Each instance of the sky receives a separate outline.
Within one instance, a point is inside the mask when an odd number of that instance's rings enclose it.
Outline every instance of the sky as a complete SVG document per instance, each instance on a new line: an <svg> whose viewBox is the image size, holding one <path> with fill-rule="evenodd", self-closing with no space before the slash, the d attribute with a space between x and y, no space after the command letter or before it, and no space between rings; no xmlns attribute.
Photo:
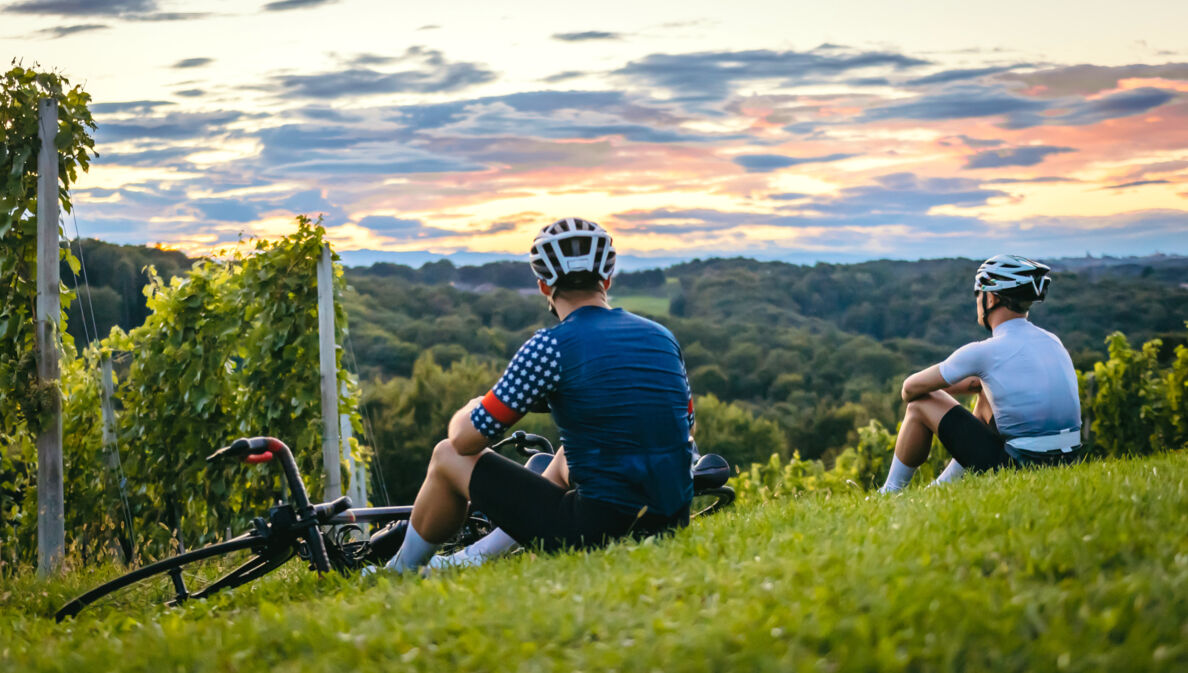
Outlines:
<svg viewBox="0 0 1188 673"><path fill-rule="evenodd" d="M0 0L0 58L60 72L92 94L99 158L73 191L79 233L113 242L154 244L207 255L249 236L275 237L292 230L295 214L322 215L334 249L524 255L536 231L558 217L581 216L608 227L621 254L660 259L737 255L801 261L948 257L1188 254L1188 1L1000 0L994 3L944 0L833 0L827 3L670 1L397 3L379 0L211 0Z"/></svg>

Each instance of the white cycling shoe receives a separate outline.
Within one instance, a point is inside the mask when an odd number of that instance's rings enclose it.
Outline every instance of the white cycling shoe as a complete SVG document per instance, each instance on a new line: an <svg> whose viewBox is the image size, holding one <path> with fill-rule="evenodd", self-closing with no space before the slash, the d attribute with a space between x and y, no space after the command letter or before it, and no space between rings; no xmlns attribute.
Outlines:
<svg viewBox="0 0 1188 673"><path fill-rule="evenodd" d="M436 555L432 557L426 565L427 568L435 570L472 567L481 565L487 561L489 557L479 554L471 554L465 549L452 554L446 555Z"/></svg>

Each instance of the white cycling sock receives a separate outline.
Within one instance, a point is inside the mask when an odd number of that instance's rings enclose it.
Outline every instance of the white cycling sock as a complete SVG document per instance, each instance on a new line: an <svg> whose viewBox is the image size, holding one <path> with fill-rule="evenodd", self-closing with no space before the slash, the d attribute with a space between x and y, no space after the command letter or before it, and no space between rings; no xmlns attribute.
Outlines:
<svg viewBox="0 0 1188 673"><path fill-rule="evenodd" d="M440 545L425 541L409 522L406 535L398 552L386 565L387 569L400 573L410 570L414 570L424 565L434 554Z"/></svg>
<svg viewBox="0 0 1188 673"><path fill-rule="evenodd" d="M885 483L879 491L885 493L895 492L905 488L912 478L917 468L908 466L900 461L898 457L894 457Z"/></svg>
<svg viewBox="0 0 1188 673"><path fill-rule="evenodd" d="M965 472L965 468L952 458L940 476L937 477L934 483L949 483L954 482L962 478Z"/></svg>
<svg viewBox="0 0 1188 673"><path fill-rule="evenodd" d="M464 551L467 556L479 556L489 558L499 556L510 551L519 544L501 528L496 528L495 530L469 546Z"/></svg>

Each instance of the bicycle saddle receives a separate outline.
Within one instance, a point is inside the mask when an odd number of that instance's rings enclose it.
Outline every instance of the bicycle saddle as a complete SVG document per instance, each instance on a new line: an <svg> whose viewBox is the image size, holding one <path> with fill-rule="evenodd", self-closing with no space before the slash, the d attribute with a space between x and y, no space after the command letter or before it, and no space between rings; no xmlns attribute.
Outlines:
<svg viewBox="0 0 1188 673"><path fill-rule="evenodd" d="M710 453L702 456L693 468L693 485L694 491L700 491L705 489L718 488L725 485L730 476L730 467L728 462L719 455Z"/></svg>

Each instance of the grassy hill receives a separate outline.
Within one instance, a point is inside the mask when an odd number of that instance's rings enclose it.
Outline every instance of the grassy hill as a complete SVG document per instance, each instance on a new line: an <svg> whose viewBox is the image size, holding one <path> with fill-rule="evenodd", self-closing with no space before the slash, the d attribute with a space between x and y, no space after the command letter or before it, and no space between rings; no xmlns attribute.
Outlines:
<svg viewBox="0 0 1188 673"><path fill-rule="evenodd" d="M846 492L746 505L694 525L672 539L614 546L604 551L546 557L523 555L476 569L443 573L429 578L317 578L295 566L224 597L171 610L88 616L58 626L44 615L109 570L78 573L45 585L28 579L0 579L0 670L373 671L523 670L527 671L842 670L883 671L1186 670L1188 658L1188 456L1179 452L1146 459L1104 461L1063 469L978 476L946 488L914 489L896 498Z"/></svg>

